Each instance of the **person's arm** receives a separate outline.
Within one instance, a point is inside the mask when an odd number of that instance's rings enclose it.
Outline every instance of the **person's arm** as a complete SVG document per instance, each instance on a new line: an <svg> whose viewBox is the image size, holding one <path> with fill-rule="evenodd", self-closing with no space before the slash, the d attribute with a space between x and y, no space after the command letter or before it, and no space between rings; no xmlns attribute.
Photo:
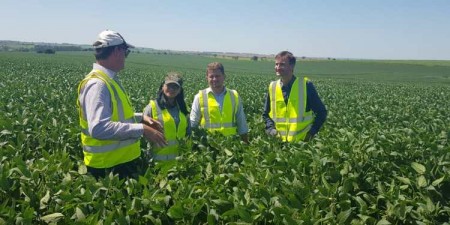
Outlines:
<svg viewBox="0 0 450 225"><path fill-rule="evenodd" d="M195 95L191 108L190 117L190 124L192 129L198 127L200 123L201 117L201 111L199 101L199 94Z"/></svg>
<svg viewBox="0 0 450 225"><path fill-rule="evenodd" d="M167 145L167 143L165 139L164 134L163 128L161 124L158 120L154 120L152 116L152 108L150 104L148 104L144 109L142 122L144 125L144 137L149 141L160 147Z"/></svg>
<svg viewBox="0 0 450 225"><path fill-rule="evenodd" d="M105 83L98 79L93 78L87 82L87 83L81 91L79 100L85 114L85 117L88 122L89 127L88 128L89 135L97 139L104 140L118 140L137 139L141 137L144 131L144 127L143 124L137 123L131 123L115 122L111 121L112 113L112 109L111 96Z"/></svg>
<svg viewBox="0 0 450 225"><path fill-rule="evenodd" d="M315 119L310 130L307 135L307 140L311 139L317 134L324 123L327 117L327 111L316 90L312 82L308 81L307 84L307 108L308 108L313 111L315 115Z"/></svg>
<svg viewBox="0 0 450 225"><path fill-rule="evenodd" d="M149 104L144 108L143 113L143 115L147 116L151 118L152 118L153 114L152 116L152 108L150 104Z"/></svg>
<svg viewBox="0 0 450 225"><path fill-rule="evenodd" d="M141 113L134 113L135 121L140 122L143 120L143 114Z"/></svg>
<svg viewBox="0 0 450 225"><path fill-rule="evenodd" d="M141 124L142 123L143 123L161 132L162 133L164 133L164 129L161 122L155 119L153 119L153 110L150 104L148 104L144 109L142 120Z"/></svg>
<svg viewBox="0 0 450 225"><path fill-rule="evenodd" d="M270 118L269 113L271 109L270 106L270 98L269 93L266 93L264 108L264 110L262 116L265 123L265 125L266 133L271 131L272 130L276 129L274 121Z"/></svg>
<svg viewBox="0 0 450 225"><path fill-rule="evenodd" d="M187 123L186 134L187 137L191 136L192 131L191 126L189 119L188 119ZM187 118L187 115L186 116Z"/></svg>
<svg viewBox="0 0 450 225"><path fill-rule="evenodd" d="M242 99L238 95L238 108L236 114L237 131L239 135L240 135L243 142L248 143L249 143L248 136L249 129L246 120L246 116L243 107Z"/></svg>

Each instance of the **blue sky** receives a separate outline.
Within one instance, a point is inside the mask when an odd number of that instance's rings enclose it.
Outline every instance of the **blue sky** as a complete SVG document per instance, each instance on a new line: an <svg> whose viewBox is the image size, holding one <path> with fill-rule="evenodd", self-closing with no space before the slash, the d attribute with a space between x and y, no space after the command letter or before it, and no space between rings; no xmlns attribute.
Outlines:
<svg viewBox="0 0 450 225"><path fill-rule="evenodd" d="M106 28L120 32L128 42L140 47L176 50L232 52L270 54L275 54L283 50L289 50L297 56L318 57L378 59L421 59L450 60L450 0L369 0L343 0L339 1L321 0L309 1L305 0L267 1L262 0L182 1L167 0L161 1L76 0L71 1L51 0L1 0L0 5L0 40L86 44L92 44L98 33Z"/></svg>

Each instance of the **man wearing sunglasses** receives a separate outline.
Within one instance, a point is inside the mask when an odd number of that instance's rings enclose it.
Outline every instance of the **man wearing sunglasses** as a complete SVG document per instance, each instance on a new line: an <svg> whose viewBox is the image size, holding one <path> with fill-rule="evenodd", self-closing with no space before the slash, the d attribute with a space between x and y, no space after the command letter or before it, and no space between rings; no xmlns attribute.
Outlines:
<svg viewBox="0 0 450 225"><path fill-rule="evenodd" d="M98 35L98 39L93 43L96 61L93 65L93 69L80 83L78 90L78 99L77 103L81 128L81 138L85 164L90 174L97 178L106 176L111 172L116 173L122 178L136 175L137 167L137 160L141 153L139 138L143 135L148 140L159 146L167 145L160 123L140 113L135 113L129 98L121 84L118 74L125 66L125 59L130 52L129 48L135 47L127 43L119 33L109 30L105 30Z"/></svg>

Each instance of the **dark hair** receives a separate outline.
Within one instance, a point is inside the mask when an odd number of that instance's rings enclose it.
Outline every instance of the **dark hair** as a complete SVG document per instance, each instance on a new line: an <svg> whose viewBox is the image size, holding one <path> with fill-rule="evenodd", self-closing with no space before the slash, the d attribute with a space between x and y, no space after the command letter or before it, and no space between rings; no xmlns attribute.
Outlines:
<svg viewBox="0 0 450 225"><path fill-rule="evenodd" d="M188 113L186 104L184 98L184 91L182 85L182 81L180 81L180 92L175 98L175 102L177 103L180 110L183 114L187 115ZM163 81L160 86L158 90L157 95L156 101L159 107L163 110L167 108L167 100L165 95L164 94L163 89L162 91L165 82Z"/></svg>
<svg viewBox="0 0 450 225"><path fill-rule="evenodd" d="M275 58L276 59L287 59L289 63L291 66L295 66L296 62L296 59L292 53L288 51L282 51L276 55Z"/></svg>
<svg viewBox="0 0 450 225"><path fill-rule="evenodd" d="M101 48L95 49L95 53L94 53L96 60L104 60L108 58L112 53L116 47L123 48L127 48L126 44L120 44L122 45L118 45ZM94 47L103 43L98 41L93 44Z"/></svg>

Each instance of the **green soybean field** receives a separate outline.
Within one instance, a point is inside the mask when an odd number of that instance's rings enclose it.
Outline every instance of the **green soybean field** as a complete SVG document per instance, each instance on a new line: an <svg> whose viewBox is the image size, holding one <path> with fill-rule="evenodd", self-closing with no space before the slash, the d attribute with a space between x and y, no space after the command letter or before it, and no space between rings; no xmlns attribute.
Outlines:
<svg viewBox="0 0 450 225"><path fill-rule="evenodd" d="M273 61L238 60L190 55L130 54L126 62L126 67L119 75L136 111L141 112L151 99L155 99L157 90L167 72L176 71L183 73L186 102L189 108L197 91L206 88L205 70L208 63L218 61L224 63L227 87L238 91L242 99L250 131L250 144L246 145L237 138L195 133L182 142L175 166L168 169L160 169L147 159L146 152L150 151L149 145L142 139L142 155L139 178L121 180L113 174L98 180L87 174L80 142L80 129L76 105L78 84L91 69L94 58L93 53L61 52L51 55L28 53L0 52L0 224L379 224L450 224L450 61L299 60L295 68L295 75L310 77L328 111L328 119L318 134L311 142L283 143L265 134L262 116L264 101L270 81L276 80Z"/></svg>

